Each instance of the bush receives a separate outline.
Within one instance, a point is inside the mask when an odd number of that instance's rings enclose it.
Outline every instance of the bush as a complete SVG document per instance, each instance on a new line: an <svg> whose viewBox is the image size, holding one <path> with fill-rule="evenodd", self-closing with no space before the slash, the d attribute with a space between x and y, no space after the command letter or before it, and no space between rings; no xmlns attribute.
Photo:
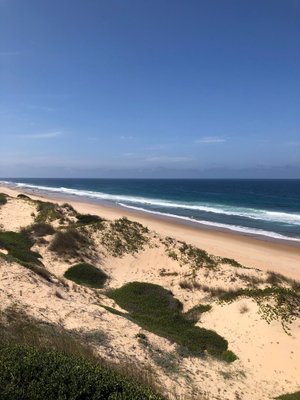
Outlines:
<svg viewBox="0 0 300 400"><path fill-rule="evenodd" d="M145 387L98 363L51 350L39 349L24 345L0 344L0 385L2 398L8 400L46 400L79 400L83 399L96 400L104 399L143 400L149 399L158 400L163 398Z"/></svg>
<svg viewBox="0 0 300 400"><path fill-rule="evenodd" d="M134 254L143 249L143 247L149 240L147 236L148 229L141 224L137 222L131 221L124 217L123 217L110 224L109 230L105 232L102 238L102 243L105 247L109 253L116 257L121 256L127 253Z"/></svg>
<svg viewBox="0 0 300 400"><path fill-rule="evenodd" d="M7 196L5 194L1 193L0 194L0 205L3 205L7 203Z"/></svg>
<svg viewBox="0 0 300 400"><path fill-rule="evenodd" d="M221 356L223 352L227 350L228 344L226 340L213 331L202 328L195 327L193 322L186 319L182 311L182 303L174 297L171 292L158 285L147 283L133 282L127 284L120 288L109 292L108 296L114 299L118 305L130 313L130 318L144 328L154 333L167 338L186 348L194 354L203 354L205 350L214 355Z"/></svg>
<svg viewBox="0 0 300 400"><path fill-rule="evenodd" d="M42 223L37 223L33 224L27 228L26 228L21 231L25 234L33 234L34 236L41 237L49 235L53 235L55 232L55 230L51 224L40 222Z"/></svg>
<svg viewBox="0 0 300 400"><path fill-rule="evenodd" d="M300 391L296 392L295 393L282 395L278 397L276 397L276 399L283 400L300 400Z"/></svg>
<svg viewBox="0 0 300 400"><path fill-rule="evenodd" d="M72 228L65 231L59 231L56 233L52 242L50 245L49 249L54 252L60 256L64 256L75 257L79 256L82 250L88 247L90 240L85 236L77 230Z"/></svg>
<svg viewBox="0 0 300 400"><path fill-rule="evenodd" d="M58 219L63 218L63 214L58 205L53 203L47 202L38 201L37 204L37 208L38 214L35 219L36 223L41 223L50 222Z"/></svg>
<svg viewBox="0 0 300 400"><path fill-rule="evenodd" d="M73 281L78 284L94 288L102 288L106 281L108 277L106 273L92 265L85 263L80 263L82 264L77 264L71 267L65 272L64 277L68 279Z"/></svg>
<svg viewBox="0 0 300 400"><path fill-rule="evenodd" d="M34 243L28 236L21 233L14 232L10 231L0 232L0 246L8 251L9 256L10 256L17 262L27 267L34 265L42 265L40 259L41 257L39 253L31 251L31 247L32 247Z"/></svg>
<svg viewBox="0 0 300 400"><path fill-rule="evenodd" d="M24 194L18 194L17 197L21 199L27 200L31 200L32 199L28 196Z"/></svg>
<svg viewBox="0 0 300 400"><path fill-rule="evenodd" d="M93 224L95 223L102 222L103 220L102 218L96 215L86 214L77 214L76 217L79 223L83 225Z"/></svg>

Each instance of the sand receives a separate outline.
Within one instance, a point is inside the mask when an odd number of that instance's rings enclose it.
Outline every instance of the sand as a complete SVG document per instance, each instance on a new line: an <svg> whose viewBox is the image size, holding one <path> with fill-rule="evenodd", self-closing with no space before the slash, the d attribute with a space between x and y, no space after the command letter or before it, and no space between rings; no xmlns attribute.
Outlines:
<svg viewBox="0 0 300 400"><path fill-rule="evenodd" d="M230 365L211 358L179 357L176 352L176 346L165 339L143 330L132 322L106 311L101 304L118 308L100 289L96 297L93 290L63 281L63 275L72 262L55 257L46 247L37 245L33 249L41 253L46 268L58 277L55 283L47 282L27 269L15 263L8 263L0 258L0 299L1 309L11 306L20 307L35 318L57 324L69 330L85 332L95 331L102 332L106 339L95 347L97 351L104 358L134 363L137 368L151 368L158 383L170 393L176 393L181 399L246 400L267 400L284 393L300 391L300 320L293 321L289 336L285 333L279 321L273 321L269 324L259 316L257 304L248 298L225 305L213 303L211 311L202 315L198 325L209 329L213 329L228 340L230 349L238 355L239 359ZM234 234L207 230L164 219L107 206L68 200L79 212L96 214L110 220L124 216L144 224L159 237L170 236L197 246L219 256L233 258L248 267L260 268L260 270L242 270L243 274L264 278L268 270L277 271L295 279L300 279L300 249L286 244L271 242ZM119 259L104 253L99 244L99 265L110 276L109 287L119 287L127 282L140 281L156 283L171 290L184 306L184 311L200 303L206 302L205 293L195 289L188 290L180 287L179 282L190 273L188 265L180 266L177 261L169 257L158 239L153 239L153 245L135 255L128 254ZM34 205L15 197L19 192L2 186L0 191L14 197L5 205L0 207L0 223L3 229L17 231L33 222ZM216 273L199 270L197 277L199 283L204 282L213 287L233 287L237 283L232 279L237 270L229 265ZM149 339L151 351L139 343L135 335L143 331ZM67 199L47 196L47 200L64 203ZM45 196L29 194L32 198L45 200ZM171 275L164 275L161 271L166 271ZM96 244L98 239L95 233Z"/></svg>

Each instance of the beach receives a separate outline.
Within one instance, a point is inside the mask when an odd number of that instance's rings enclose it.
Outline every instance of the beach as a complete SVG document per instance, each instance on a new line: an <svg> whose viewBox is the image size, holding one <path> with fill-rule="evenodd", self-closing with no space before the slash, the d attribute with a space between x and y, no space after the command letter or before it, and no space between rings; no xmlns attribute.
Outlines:
<svg viewBox="0 0 300 400"><path fill-rule="evenodd" d="M260 269L266 271L272 271L283 274L294 279L300 280L300 243L266 239L261 237L257 238L252 237L238 233L220 231L197 226L171 218L159 217L152 214L145 213L120 207L100 204L86 200L70 198L66 197L34 190L34 192L18 188L13 189L6 186L0 186L0 192L6 193L14 197L21 193L26 193L34 199L38 199L56 202L60 204L67 202L73 205L79 212L84 213L94 214L110 220L116 219L125 216L143 224L165 236L175 237L177 240L185 241L216 255L235 259L243 265Z"/></svg>
<svg viewBox="0 0 300 400"><path fill-rule="evenodd" d="M42 276L39 269L33 270L7 257L10 249L0 248L0 291L1 312L5 313L21 311L38 323L50 324L78 337L102 337L100 342L92 342L93 348L102 359L113 361L125 366L129 363L134 370L150 371L160 391L171 399L250 400L269 400L281 394L294 392L300 388L299 374L300 350L298 345L300 338L299 318L281 319L280 303L272 312L270 321L264 311L274 306L278 290L298 290L300 285L294 279L299 280L300 250L297 246L235 234L204 229L177 221L126 209L42 193L9 188L1 185L0 192L9 196L6 203L0 207L0 232L19 232L37 223L40 212L36 200L56 203L64 213L65 222L54 219L51 224L56 233L40 237L34 237L33 251L40 255L44 266ZM195 321L197 327L215 332L226 339L229 348L237 357L234 362L228 363L209 356L204 358L180 351L177 343L142 327L124 314L125 310L107 295L107 290L118 289L131 282L158 285L181 302L183 315L205 303L207 311L199 315ZM75 219L74 213L98 215L106 220L106 228L89 226L83 227L85 234L92 238L88 248L82 252L69 255L56 253L50 249L58 232L68 231L66 220L72 225ZM133 251L128 250L121 254L111 253L111 245L119 238L114 235L105 236L107 228L124 216L131 221L139 222L138 229L149 235L149 241ZM65 275L71 266L83 260L100 268L109 277L104 289L97 290L69 281ZM221 303L212 294L243 289L247 293L263 293L268 286L273 290L263 309L255 298L241 296L229 303ZM19 197L20 193L25 194L31 199ZM76 211L64 205L67 201ZM298 295L293 291L292 295L298 302ZM281 275L271 274L266 271L274 271ZM181 257L184 248L189 251Z"/></svg>

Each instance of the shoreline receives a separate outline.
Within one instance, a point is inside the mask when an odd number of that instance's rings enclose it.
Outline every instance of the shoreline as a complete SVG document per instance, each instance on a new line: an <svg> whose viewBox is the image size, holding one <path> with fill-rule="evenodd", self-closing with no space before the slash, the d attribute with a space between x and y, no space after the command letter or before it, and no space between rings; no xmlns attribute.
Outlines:
<svg viewBox="0 0 300 400"><path fill-rule="evenodd" d="M256 237L241 233L237 233L208 227L200 224L181 220L177 218L168 217L131 209L115 205L95 202L90 199L79 199L68 196L62 196L37 190L26 190L22 188L14 188L0 184L0 191L14 197L21 193L26 194L37 200L49 201L56 202L61 204L67 202L74 206L79 212L84 213L96 214L105 218L113 220L124 216L148 226L148 228L157 232L162 235L174 237L178 240L184 241L205 250L209 253L223 257L232 258L246 266L281 273L294 279L300 280L300 245L296 242L292 242L262 237Z"/></svg>

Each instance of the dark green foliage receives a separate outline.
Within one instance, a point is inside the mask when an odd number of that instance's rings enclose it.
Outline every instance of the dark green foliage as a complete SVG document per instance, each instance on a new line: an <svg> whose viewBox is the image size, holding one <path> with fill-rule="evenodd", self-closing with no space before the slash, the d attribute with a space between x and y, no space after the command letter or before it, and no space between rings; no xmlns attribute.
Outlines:
<svg viewBox="0 0 300 400"><path fill-rule="evenodd" d="M49 247L50 250L61 256L77 257L81 254L83 250L87 248L91 243L88 237L84 235L77 230L72 228L62 231L58 231L55 235L53 240Z"/></svg>
<svg viewBox="0 0 300 400"><path fill-rule="evenodd" d="M22 230L22 233L32 235L37 237L41 237L54 234L55 232L55 230L51 224L40 222L42 223L37 223L33 224L26 228Z"/></svg>
<svg viewBox="0 0 300 400"><path fill-rule="evenodd" d="M17 197L21 199L27 200L31 200L32 199L28 196L24 194L18 194L18 196Z"/></svg>
<svg viewBox="0 0 300 400"><path fill-rule="evenodd" d="M300 317L300 294L299 294L291 289L279 287L268 287L264 289L237 289L239 290L225 292L219 295L219 300L226 302L231 302L241 297L248 297L253 299L258 304L260 313L263 319L264 319L269 323L273 320L280 320L283 328L287 334L289 329L288 325L292 323L296 319Z"/></svg>
<svg viewBox="0 0 300 400"><path fill-rule="evenodd" d="M63 214L59 206L56 204L48 202L37 201L37 209L38 213L35 219L35 222L40 223L50 222L58 219L63 218Z"/></svg>
<svg viewBox="0 0 300 400"><path fill-rule="evenodd" d="M210 311L212 307L208 304L200 304L196 306L195 306L189 310L184 314L187 319L194 322L195 323L198 321L202 313Z"/></svg>
<svg viewBox="0 0 300 400"><path fill-rule="evenodd" d="M228 350L225 351L221 354L219 358L221 358L219 359L228 363L234 362L234 361L238 359L238 358L232 351Z"/></svg>
<svg viewBox="0 0 300 400"><path fill-rule="evenodd" d="M177 299L173 297L172 293L158 285L147 283L133 282L127 284L120 288L109 292L108 296L112 298L124 309L130 313L130 318L144 328L154 333L167 338L186 348L190 351L196 354L203 354L205 350L212 354L220 356L227 348L228 344L226 340L213 331L197 327L182 314L182 305Z"/></svg>
<svg viewBox="0 0 300 400"><path fill-rule="evenodd" d="M64 277L75 282L75 283L86 286L96 288L102 288L106 281L108 277L106 273L92 265L85 263L80 263L82 264L77 264L71 267L65 272Z"/></svg>
<svg viewBox="0 0 300 400"><path fill-rule="evenodd" d="M7 250L9 255L17 262L27 267L34 265L42 265L40 259L41 257L39 253L31 251L31 247L32 247L34 243L28 236L21 233L14 232L10 231L0 232L0 248L3 248Z"/></svg>
<svg viewBox="0 0 300 400"><path fill-rule="evenodd" d="M102 222L103 220L102 218L96 215L86 214L77 214L76 217L78 221L79 224L85 225L97 223Z"/></svg>
<svg viewBox="0 0 300 400"><path fill-rule="evenodd" d="M276 397L276 399L283 400L300 400L300 391L296 392L295 393L282 395L278 397Z"/></svg>
<svg viewBox="0 0 300 400"><path fill-rule="evenodd" d="M162 399L162 397L154 393L149 389L101 365L101 364L51 350L39 349L24 345L0 344L0 377L1 397L6 400L66 400L97 400L104 399L111 400L116 399L125 400Z"/></svg>
<svg viewBox="0 0 300 400"><path fill-rule="evenodd" d="M5 194L1 193L0 194L0 205L3 205L7 203L7 196Z"/></svg>
<svg viewBox="0 0 300 400"><path fill-rule="evenodd" d="M102 243L105 247L109 253L116 257L121 256L127 253L134 254L143 249L144 245L150 240L147 236L149 230L141 224L137 222L131 221L124 217L123 217L110 224L109 228L103 235L102 239Z"/></svg>

